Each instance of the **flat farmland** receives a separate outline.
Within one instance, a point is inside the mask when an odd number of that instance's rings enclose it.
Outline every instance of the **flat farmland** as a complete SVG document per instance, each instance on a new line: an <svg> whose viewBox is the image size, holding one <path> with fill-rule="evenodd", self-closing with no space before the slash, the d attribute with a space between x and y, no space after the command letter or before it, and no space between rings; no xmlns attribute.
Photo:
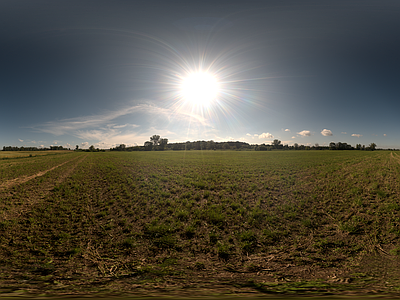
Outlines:
<svg viewBox="0 0 400 300"><path fill-rule="evenodd" d="M377 294L396 295L400 293L400 154L388 151L181 151L159 152L105 152L100 153L70 152L53 155L0 160L0 292L4 295L31 294L65 295L112 294L152 295L267 294Z"/></svg>
<svg viewBox="0 0 400 300"><path fill-rule="evenodd" d="M17 158L28 157L33 157L45 155L51 155L70 152L72 151L58 150L47 150L45 151L0 151L0 160Z"/></svg>

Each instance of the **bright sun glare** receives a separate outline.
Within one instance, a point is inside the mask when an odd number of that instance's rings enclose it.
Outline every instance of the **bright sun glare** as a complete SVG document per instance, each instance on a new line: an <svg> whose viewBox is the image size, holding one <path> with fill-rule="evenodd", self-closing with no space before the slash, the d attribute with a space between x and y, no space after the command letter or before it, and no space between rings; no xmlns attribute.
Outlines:
<svg viewBox="0 0 400 300"><path fill-rule="evenodd" d="M219 85L215 77L207 73L198 72L200 73L194 73L185 78L182 83L181 88L181 93L185 100L189 101L197 105L207 105L211 103L217 97L219 90Z"/></svg>

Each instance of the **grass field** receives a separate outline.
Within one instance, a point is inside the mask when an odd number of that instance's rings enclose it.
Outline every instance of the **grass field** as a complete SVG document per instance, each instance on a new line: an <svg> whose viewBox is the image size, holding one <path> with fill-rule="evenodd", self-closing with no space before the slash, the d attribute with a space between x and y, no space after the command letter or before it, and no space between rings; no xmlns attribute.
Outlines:
<svg viewBox="0 0 400 300"><path fill-rule="evenodd" d="M0 160L3 159L7 159L23 157L32 157L46 155L57 154L69 152L71 151L57 150L48 150L46 151L0 151Z"/></svg>
<svg viewBox="0 0 400 300"><path fill-rule="evenodd" d="M117 152L95 153L69 152L54 155L0 160L0 291L3 295L26 294L124 294L147 295L270 294L369 294L399 295L400 291L400 155L387 151L270 151L266 152L234 151L196 151L166 152Z"/></svg>

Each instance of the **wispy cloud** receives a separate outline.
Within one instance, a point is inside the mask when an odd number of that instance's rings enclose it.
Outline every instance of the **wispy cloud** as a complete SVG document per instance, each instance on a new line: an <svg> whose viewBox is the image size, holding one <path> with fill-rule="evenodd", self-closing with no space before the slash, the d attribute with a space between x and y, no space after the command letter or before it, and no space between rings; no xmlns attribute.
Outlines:
<svg viewBox="0 0 400 300"><path fill-rule="evenodd" d="M343 134L347 134L347 132L340 132Z"/></svg>
<svg viewBox="0 0 400 300"><path fill-rule="evenodd" d="M283 131L287 132L290 132L290 129L286 129Z"/></svg>
<svg viewBox="0 0 400 300"><path fill-rule="evenodd" d="M292 139L295 139L297 137L293 136L292 135Z"/></svg>
<svg viewBox="0 0 400 300"><path fill-rule="evenodd" d="M114 128L118 128L116 129L120 128L123 128L127 126L129 124L126 124L122 125L116 125L112 127Z"/></svg>
<svg viewBox="0 0 400 300"><path fill-rule="evenodd" d="M158 107L151 104L140 104L133 106L124 108L114 111L109 111L102 114L72 118L48 122L32 126L31 128L39 132L50 133L58 136L66 134L76 135L80 130L97 128L105 126L117 118L132 114L146 114L162 116L170 120L188 120L199 123L205 126L210 126L205 118L196 114L171 109ZM137 127L140 125L132 124L127 124L117 125L113 124L113 128L118 129L126 127L129 125L133 127Z"/></svg>
<svg viewBox="0 0 400 300"><path fill-rule="evenodd" d="M358 134L353 134L350 136L358 137L358 138L364 135Z"/></svg>
<svg viewBox="0 0 400 300"><path fill-rule="evenodd" d="M25 140L19 139L18 138L19 142L23 142Z"/></svg>
<svg viewBox="0 0 400 300"><path fill-rule="evenodd" d="M79 117L60 120L52 121L32 126L33 129L40 132L49 133L59 136L59 135L70 134L74 135L74 133L82 129L95 128L100 126L104 126L111 121L119 117L133 113L135 111L135 107L129 107L131 108L122 109L117 111L113 111L107 112L103 114L98 115L86 116Z"/></svg>
<svg viewBox="0 0 400 300"><path fill-rule="evenodd" d="M304 136L311 136L311 131L306 130L302 130L304 131L298 132L299 135Z"/></svg>
<svg viewBox="0 0 400 300"><path fill-rule="evenodd" d="M321 132L322 135L325 136L333 136L333 135L332 131L327 129L323 129Z"/></svg>
<svg viewBox="0 0 400 300"><path fill-rule="evenodd" d="M384 134L382 135L386 137L387 135L388 134Z"/></svg>
<svg viewBox="0 0 400 300"><path fill-rule="evenodd" d="M259 137L259 139L270 139L275 137L271 134L269 133L268 133L263 133L257 137Z"/></svg>
<svg viewBox="0 0 400 300"><path fill-rule="evenodd" d="M148 120L153 120L155 116L171 122L190 121L191 127L195 124L201 125L203 129L208 128L213 128L209 121L202 116L181 110L166 108L162 108L152 104L139 104L113 111L107 111L101 114L78 117L52 121L32 126L31 128L39 132L49 133L57 136L66 135L74 136L92 143L102 143L108 147L112 147L119 143L123 143L132 145L138 142L141 143L149 138L148 127L144 128L136 124L123 123L118 125L118 118L130 115L140 117L144 115L149 115ZM140 133L133 128L141 128ZM157 134L161 134L160 130L156 130ZM151 121L149 121L146 125L151 125Z"/></svg>
<svg viewBox="0 0 400 300"><path fill-rule="evenodd" d="M248 133L247 132L246 136L252 137L252 135Z"/></svg>

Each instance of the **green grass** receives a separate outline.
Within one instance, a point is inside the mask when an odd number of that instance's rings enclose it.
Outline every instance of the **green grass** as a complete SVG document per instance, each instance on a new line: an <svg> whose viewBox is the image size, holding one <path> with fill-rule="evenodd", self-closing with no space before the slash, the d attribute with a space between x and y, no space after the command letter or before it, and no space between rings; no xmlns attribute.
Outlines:
<svg viewBox="0 0 400 300"><path fill-rule="evenodd" d="M1 207L0 232L0 284L4 289L33 288L37 293L92 292L95 287L128 292L138 285L147 287L141 293L154 292L157 285L177 291L188 284L214 292L213 282L224 282L224 286L241 290L251 289L259 293L303 293L326 290L332 291L355 290L360 291L377 289L394 293L397 283L389 287L385 283L400 277L396 268L388 272L369 265L372 257L383 254L380 265L398 262L400 239L400 187L398 183L400 163L385 151L273 151L269 152L199 151L177 152L161 152L101 153L72 153L46 157L7 160L10 166L0 165L0 178L4 181L33 174L67 162L52 171L23 183L0 191ZM373 283L361 281L347 282L356 271L374 279ZM243 285L244 280L254 284Z"/></svg>

